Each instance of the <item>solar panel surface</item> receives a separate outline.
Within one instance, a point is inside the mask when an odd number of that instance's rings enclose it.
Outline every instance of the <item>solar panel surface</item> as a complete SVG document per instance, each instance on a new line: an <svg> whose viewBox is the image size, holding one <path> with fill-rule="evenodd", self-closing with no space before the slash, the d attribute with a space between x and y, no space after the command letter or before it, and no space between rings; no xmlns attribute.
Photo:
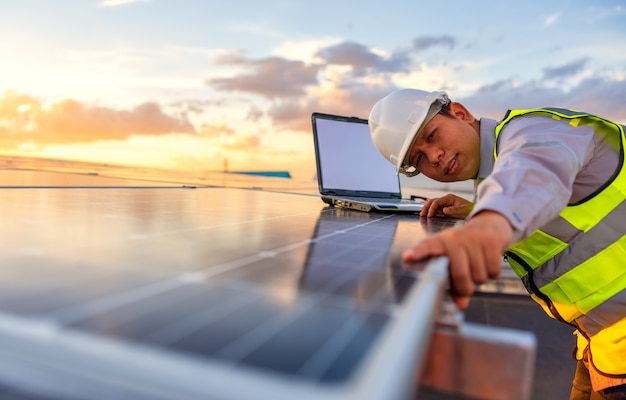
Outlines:
<svg viewBox="0 0 626 400"><path fill-rule="evenodd" d="M7 177L26 172L3 172L0 242L0 348L0 379L10 391L45 398L235 398L247 393L269 393L286 386L285 399L295 392L315 399L320 394L309 388L331 388L325 394L347 399L354 394L341 388L350 387L386 331L403 316L407 297L420 278L400 268L399 251L416 238L455 223L449 219L431 220L428 225L415 216L373 214L328 208L316 196L305 193L149 182L89 175L78 176L46 172L47 177L30 172L29 187L6 188L16 184ZM24 174L15 179L24 183Z"/></svg>

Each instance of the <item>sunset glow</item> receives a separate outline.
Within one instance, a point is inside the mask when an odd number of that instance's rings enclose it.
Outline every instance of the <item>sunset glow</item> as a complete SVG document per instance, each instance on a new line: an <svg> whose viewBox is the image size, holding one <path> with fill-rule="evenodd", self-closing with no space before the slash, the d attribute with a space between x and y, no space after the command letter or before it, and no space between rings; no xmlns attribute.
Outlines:
<svg viewBox="0 0 626 400"><path fill-rule="evenodd" d="M70 159L188 170L286 170L296 178L313 179L315 166L310 128L310 114L315 111L366 118L374 102L396 88L407 87L447 91L453 100L463 102L476 115L499 119L508 108L559 106L581 109L624 123L626 119L626 55L624 51L626 11L619 0L595 5L580 1L545 4L537 1L519 3L460 3L453 13L444 5L407 2L400 8L374 2L323 2L313 7L304 2L286 5L281 2L245 3L246 13L239 12L243 4L218 2L110 0L42 2L28 0L5 4L0 19L0 36L11 39L0 42L0 154ZM515 18L508 7L515 4Z"/></svg>

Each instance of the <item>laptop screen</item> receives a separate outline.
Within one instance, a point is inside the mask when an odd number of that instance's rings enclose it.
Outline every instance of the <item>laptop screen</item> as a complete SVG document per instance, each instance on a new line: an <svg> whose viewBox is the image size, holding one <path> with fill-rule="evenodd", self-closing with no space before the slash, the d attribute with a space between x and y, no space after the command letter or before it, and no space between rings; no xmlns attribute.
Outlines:
<svg viewBox="0 0 626 400"><path fill-rule="evenodd" d="M345 191L387 193L400 194L400 182L393 165L378 152L371 139L369 127L365 119L334 116L325 114L313 113L313 126L320 192L325 195L329 191L340 192Z"/></svg>

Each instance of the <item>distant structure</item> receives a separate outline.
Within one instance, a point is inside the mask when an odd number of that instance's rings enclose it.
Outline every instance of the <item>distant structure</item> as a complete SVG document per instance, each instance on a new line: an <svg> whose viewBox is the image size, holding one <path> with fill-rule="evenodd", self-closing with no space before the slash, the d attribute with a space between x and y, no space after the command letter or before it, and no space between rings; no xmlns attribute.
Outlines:
<svg viewBox="0 0 626 400"><path fill-rule="evenodd" d="M250 175L259 176L269 177L284 178L291 178L289 171L224 171L225 173L234 174Z"/></svg>
<svg viewBox="0 0 626 400"><path fill-rule="evenodd" d="M223 173L251 175L270 177L285 178L291 178L290 172L286 171L228 171L228 159L224 157L223 164Z"/></svg>

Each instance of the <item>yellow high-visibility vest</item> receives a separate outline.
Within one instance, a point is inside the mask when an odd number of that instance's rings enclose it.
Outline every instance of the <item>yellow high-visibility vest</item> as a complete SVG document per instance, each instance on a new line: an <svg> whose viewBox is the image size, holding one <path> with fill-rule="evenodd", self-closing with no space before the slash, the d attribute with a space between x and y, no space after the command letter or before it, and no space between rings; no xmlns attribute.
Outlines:
<svg viewBox="0 0 626 400"><path fill-rule="evenodd" d="M591 362L601 372L609 376L626 377L626 168L624 162L624 147L626 140L623 126L593 115L565 109L546 108L541 109L509 111L502 122L497 125L495 135L494 158L498 157L498 142L503 128L514 118L530 115L540 115L563 121L573 126L591 126L595 133L611 144L619 154L619 165L610 178L599 190L574 204L569 204L558 216L525 239L514 244L506 253L509 263L521 279L534 300L540 304L548 315L576 327L578 336L576 358L580 360L585 349L589 349Z"/></svg>

